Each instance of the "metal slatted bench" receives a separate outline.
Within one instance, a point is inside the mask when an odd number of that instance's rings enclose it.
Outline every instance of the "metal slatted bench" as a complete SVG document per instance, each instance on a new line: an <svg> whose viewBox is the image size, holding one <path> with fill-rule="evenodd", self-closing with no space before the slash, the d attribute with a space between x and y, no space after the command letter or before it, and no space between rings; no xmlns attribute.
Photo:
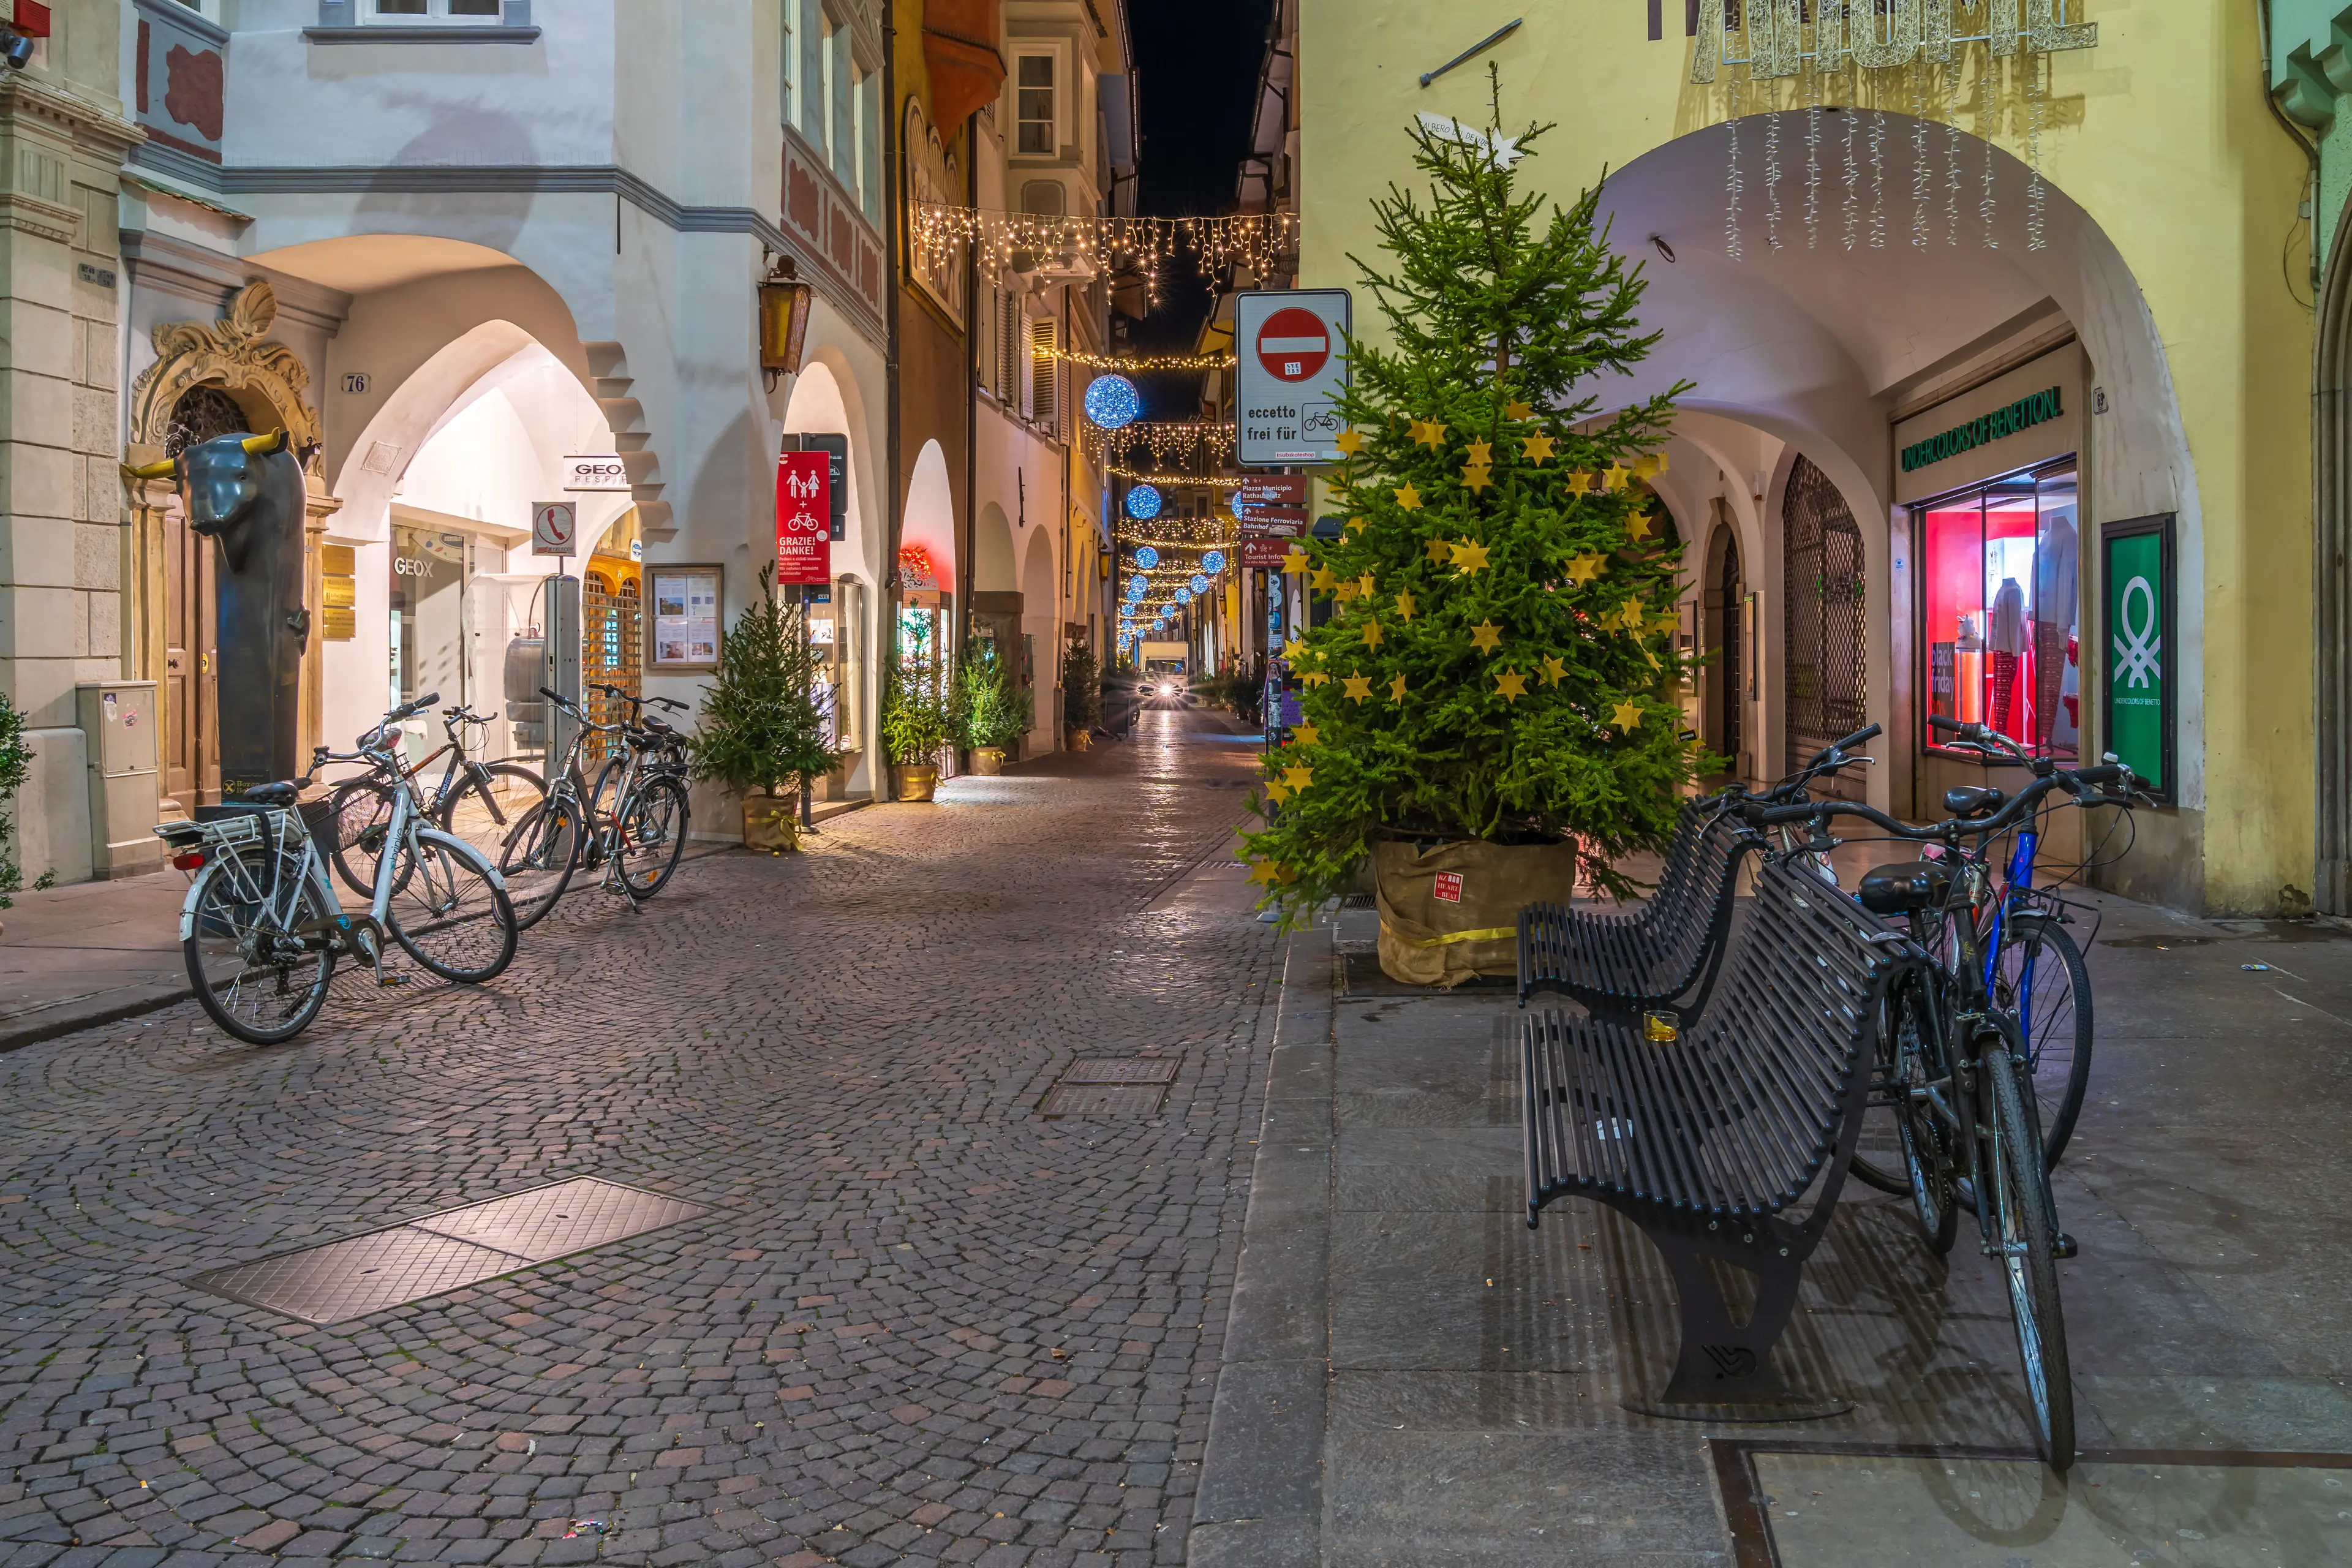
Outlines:
<svg viewBox="0 0 2352 1568"><path fill-rule="evenodd" d="M1791 1394L1768 1359L1794 1307L1801 1267L1823 1234L1843 1182L1872 1082L1882 1001L1898 973L1926 962L1911 941L1804 869L1768 861L1728 969L1706 1010L1665 1041L1648 1038L1642 1028L1550 1009L1521 1023L1523 1110L1529 1227L1547 1204L1566 1196L1586 1196L1623 1212L1664 1254L1680 1303L1681 1345L1674 1373L1659 1399L1628 1398L1629 1407L1656 1415L1764 1419L1836 1413L1847 1405ZM1708 1269L1709 1259L1755 1276L1754 1309L1739 1321ZM1801 1222L1783 1215L1818 1181L1819 1189Z"/></svg>
<svg viewBox="0 0 2352 1568"><path fill-rule="evenodd" d="M1715 798L1687 802L1680 814L1656 891L1643 907L1630 915L1602 915L1549 903L1528 905L1518 918L1518 1002L1524 1007L1531 994L1548 991L1570 995L1595 1015L1626 1021L1696 991L1694 1007L1703 1002L1725 948L1742 857L1762 842Z"/></svg>

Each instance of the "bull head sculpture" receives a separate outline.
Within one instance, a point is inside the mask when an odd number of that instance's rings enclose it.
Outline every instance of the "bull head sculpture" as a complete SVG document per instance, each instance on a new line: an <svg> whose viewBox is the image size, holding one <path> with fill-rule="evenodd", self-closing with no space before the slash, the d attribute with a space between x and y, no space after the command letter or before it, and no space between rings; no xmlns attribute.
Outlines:
<svg viewBox="0 0 2352 1568"><path fill-rule="evenodd" d="M289 440L282 426L267 436L232 436L218 437L186 448L177 457L125 470L136 479L175 477L183 492L190 528L196 533L218 540L229 572L242 572L250 551L252 529L243 526L261 501L269 466L263 459L286 450Z"/></svg>

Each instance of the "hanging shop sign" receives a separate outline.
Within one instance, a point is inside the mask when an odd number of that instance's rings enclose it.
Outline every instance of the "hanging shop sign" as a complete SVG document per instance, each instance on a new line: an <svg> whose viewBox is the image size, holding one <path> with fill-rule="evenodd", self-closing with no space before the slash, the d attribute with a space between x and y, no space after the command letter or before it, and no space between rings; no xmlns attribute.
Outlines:
<svg viewBox="0 0 2352 1568"><path fill-rule="evenodd" d="M575 552L577 538L577 504L568 501L534 502L531 517L534 556L567 557Z"/></svg>
<svg viewBox="0 0 2352 1568"><path fill-rule="evenodd" d="M1351 323L1351 296L1344 289L1244 292L1235 297L1234 333L1237 348L1235 408L1237 461L1245 468L1339 461L1343 455L1335 445L1343 426L1334 405L1349 384L1345 339Z"/></svg>
<svg viewBox="0 0 2352 1568"><path fill-rule="evenodd" d="M563 458L563 489L567 492L628 492L632 488L625 466L617 455L571 455Z"/></svg>
<svg viewBox="0 0 2352 1568"><path fill-rule="evenodd" d="M1904 446L1900 455L1902 470L1906 473L2063 416L2061 388L2053 384L2046 390L2024 396L1933 437Z"/></svg>
<svg viewBox="0 0 2352 1568"><path fill-rule="evenodd" d="M2103 745L2140 777L2147 792L2167 801L2176 797L2178 682L2171 674L2179 653L2173 516L2168 513L2102 525L2100 532L2103 616L2100 636L2105 667Z"/></svg>
<svg viewBox="0 0 2352 1568"><path fill-rule="evenodd" d="M709 672L717 669L721 616L722 567L717 564L662 564L649 570L651 614L646 618L648 641L646 667L666 673Z"/></svg>
<svg viewBox="0 0 2352 1568"><path fill-rule="evenodd" d="M831 467L828 454L822 451L786 451L780 453L776 493L777 584L827 584L831 579L830 560Z"/></svg>

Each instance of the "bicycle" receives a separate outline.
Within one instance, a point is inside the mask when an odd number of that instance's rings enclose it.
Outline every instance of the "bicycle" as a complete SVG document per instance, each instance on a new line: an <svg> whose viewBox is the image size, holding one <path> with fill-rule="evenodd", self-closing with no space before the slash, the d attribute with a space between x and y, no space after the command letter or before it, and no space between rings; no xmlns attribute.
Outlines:
<svg viewBox="0 0 2352 1568"><path fill-rule="evenodd" d="M467 756L463 726L486 726L497 717L476 715L466 704L443 710L446 743L402 773L414 779L438 759L449 759L439 781L425 806L425 816L443 830L469 843L493 864L511 823L547 795L543 778L526 766L513 762L480 763ZM331 859L337 874L352 891L367 897L375 883L375 864L393 810L394 785L373 773L344 782L330 795L337 826ZM424 700L428 708L437 696Z"/></svg>
<svg viewBox="0 0 2352 1568"><path fill-rule="evenodd" d="M199 1004L226 1032L252 1045L277 1045L302 1032L322 1008L338 957L352 954L373 964L379 984L398 984L383 968L387 936L428 972L455 982L478 984L497 977L512 960L519 927L497 871L469 844L426 824L419 797L384 729L438 699L428 697L394 712L352 753L313 752L313 771L329 762L362 762L394 788L392 810L366 912L345 911L329 868L335 817L331 801L299 802L310 776L258 785L238 801L202 809L204 819L161 824L152 830L173 850L173 865L194 873L179 921L184 961Z"/></svg>
<svg viewBox="0 0 2352 1568"><path fill-rule="evenodd" d="M667 883L682 854L691 813L682 771L670 771L682 742L666 723L656 731L627 721L598 725L576 702L543 687L540 694L574 720L573 732L546 798L518 820L502 847L499 868L514 890L518 920L525 930L544 917L566 889L580 863L602 867L604 889L623 895L633 913ZM610 810L602 810L579 763L583 743L591 732L618 736L623 745ZM649 752L657 758L655 768L641 771L639 763Z"/></svg>
<svg viewBox="0 0 2352 1568"><path fill-rule="evenodd" d="M1944 846L1946 859L1881 867L1864 879L1860 900L1881 914L1908 916L1912 937L1936 962L1905 979L1889 999L1891 1016L1874 1079L1893 1110L1907 1192L1930 1251L1947 1253L1956 1239L1961 1181L1973 1191L1982 1250L2002 1265L2027 1386L2043 1453L2055 1470L2072 1465L2074 1434L2069 1363L2055 1264L2075 1251L2058 1224L2021 1031L1990 990L1980 910L1990 895L1983 857L1960 853L1963 838L1990 839L2032 816L2043 799L2063 789L2081 805L2136 804L2129 769L2115 763L2068 772L2043 762L2032 783L1989 815L1914 828L1857 802L1819 802L1743 808L1756 828L1811 821L1815 842L1828 837L1822 826L1834 816L1861 817L1894 838ZM1939 721L1972 740L1981 729ZM2095 787L2118 784L2121 795Z"/></svg>
<svg viewBox="0 0 2352 1568"><path fill-rule="evenodd" d="M688 776L688 760L686 737L658 715L647 718L643 710L650 705L682 713L688 710L688 704L666 697L640 698L609 684L591 688L630 708L628 724L642 733L647 776L669 776L684 782ZM607 815L606 797L617 798L617 786L625 767L621 756L606 757L590 787L590 809L600 818Z"/></svg>

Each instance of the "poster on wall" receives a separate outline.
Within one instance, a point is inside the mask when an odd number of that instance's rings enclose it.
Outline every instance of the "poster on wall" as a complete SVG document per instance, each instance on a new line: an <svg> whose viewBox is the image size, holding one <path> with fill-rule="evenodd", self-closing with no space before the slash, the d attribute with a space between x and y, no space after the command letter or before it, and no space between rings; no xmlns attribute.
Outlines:
<svg viewBox="0 0 2352 1568"><path fill-rule="evenodd" d="M668 674L714 671L719 661L721 568L714 564L701 565L658 565L648 570L652 612L646 618L648 643L646 668Z"/></svg>
<svg viewBox="0 0 2352 1568"><path fill-rule="evenodd" d="M2175 799L2178 683L2172 675L2178 647L2173 515L2169 513L2105 524L2100 531L2105 749L2134 771L2148 794L2166 801Z"/></svg>
<svg viewBox="0 0 2352 1568"><path fill-rule="evenodd" d="M780 453L776 491L777 584L827 584L831 579L830 552L831 479L830 458L824 451L786 451Z"/></svg>

